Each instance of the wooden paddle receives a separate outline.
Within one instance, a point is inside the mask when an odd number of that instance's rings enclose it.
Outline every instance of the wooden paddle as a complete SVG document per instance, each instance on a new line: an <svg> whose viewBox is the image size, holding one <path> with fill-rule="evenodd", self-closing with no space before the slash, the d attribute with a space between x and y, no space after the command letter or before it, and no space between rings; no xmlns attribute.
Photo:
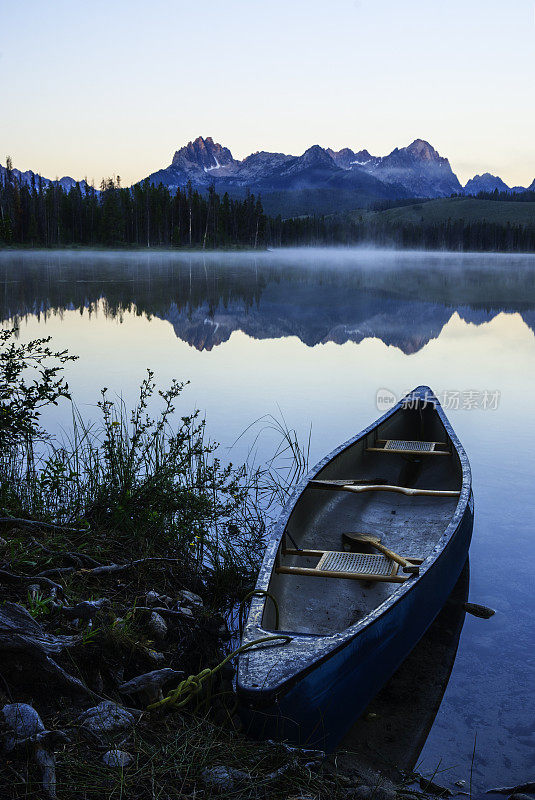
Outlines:
<svg viewBox="0 0 535 800"><path fill-rule="evenodd" d="M346 486L363 485L385 485L389 482L386 478L367 478L341 479L314 479L308 482L318 488L335 489L342 489Z"/></svg>
<svg viewBox="0 0 535 800"><path fill-rule="evenodd" d="M347 532L342 534L343 540L350 544L358 543L361 544L369 544L403 567L403 572L419 574L419 565L412 562L397 554L382 544L380 538L376 536L355 532Z"/></svg>
<svg viewBox="0 0 535 800"><path fill-rule="evenodd" d="M438 490L414 488L384 484L364 484L362 481L358 482L352 482L311 480L309 483L323 489L332 489L357 493L377 491L393 492L411 496L450 497L458 497L461 492L450 490Z"/></svg>

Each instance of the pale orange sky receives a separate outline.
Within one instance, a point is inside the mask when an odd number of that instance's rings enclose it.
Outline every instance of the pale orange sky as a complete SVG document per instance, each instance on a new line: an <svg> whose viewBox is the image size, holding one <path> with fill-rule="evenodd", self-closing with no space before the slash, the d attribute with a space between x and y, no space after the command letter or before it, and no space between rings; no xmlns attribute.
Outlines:
<svg viewBox="0 0 535 800"><path fill-rule="evenodd" d="M300 154L309 146L365 148L380 156L417 138L427 139L450 163L462 182L484 170L499 175L510 185L528 185L535 177L535 47L534 6L532 0L517 0L507 5L495 0L450 0L448 4L417 0L332 0L329 4L315 0L251 2L247 0L205 1L202 6L181 0L121 0L74 3L69 0L4 0L0 33L0 62L3 78L0 124L0 164L9 153L18 168L36 170L48 177L64 176L95 178L119 173L126 185L170 163L174 151L196 135L212 136L240 158L260 149Z"/></svg>

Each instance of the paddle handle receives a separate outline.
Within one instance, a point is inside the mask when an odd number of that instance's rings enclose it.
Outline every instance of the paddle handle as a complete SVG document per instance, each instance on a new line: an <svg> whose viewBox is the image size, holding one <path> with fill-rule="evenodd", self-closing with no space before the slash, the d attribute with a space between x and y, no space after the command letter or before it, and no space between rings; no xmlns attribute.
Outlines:
<svg viewBox="0 0 535 800"><path fill-rule="evenodd" d="M409 573L418 574L419 572L419 566L412 563L406 559L400 556L379 542L374 541L370 544L389 558L403 567L404 571Z"/></svg>

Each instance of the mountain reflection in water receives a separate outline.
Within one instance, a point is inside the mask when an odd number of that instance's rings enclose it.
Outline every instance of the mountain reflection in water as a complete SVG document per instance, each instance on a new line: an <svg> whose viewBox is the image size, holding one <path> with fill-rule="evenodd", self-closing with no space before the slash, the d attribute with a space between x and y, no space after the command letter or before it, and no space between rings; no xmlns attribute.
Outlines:
<svg viewBox="0 0 535 800"><path fill-rule="evenodd" d="M455 311L464 321L478 325L488 321L502 311L519 313L532 330L535 326L535 288L533 259L528 256L488 256L483 264L480 256L443 254L313 250L297 255L291 251L222 254L122 253L0 253L0 319L17 321L30 315L58 314L66 310L94 309L100 305L106 316L121 317L126 311L170 321L177 337L199 350L209 350L228 340L234 331L241 331L253 339L273 339L295 336L308 346L329 342L340 344L376 337L410 355L438 336Z"/></svg>

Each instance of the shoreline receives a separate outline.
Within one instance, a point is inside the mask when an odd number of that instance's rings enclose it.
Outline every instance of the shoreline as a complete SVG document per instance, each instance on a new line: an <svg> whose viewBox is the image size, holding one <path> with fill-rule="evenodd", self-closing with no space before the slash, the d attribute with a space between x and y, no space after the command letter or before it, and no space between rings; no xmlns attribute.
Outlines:
<svg viewBox="0 0 535 800"><path fill-rule="evenodd" d="M190 248L162 246L141 247L123 245L114 247L95 245L70 245L47 247L37 247L21 245L0 245L0 254L19 253L65 253L79 254L84 253L148 255L152 254L188 255L247 254L253 256L282 253L316 251L322 253L345 253L362 252L391 253L423 255L428 254L457 257L472 256L483 256L518 257L535 256L535 250L457 250L434 248L417 248L393 246L370 241L345 244L318 244L314 243L293 245L270 246L254 248L238 245L230 247L209 248L195 247Z"/></svg>
<svg viewBox="0 0 535 800"><path fill-rule="evenodd" d="M48 666L40 664L33 647L8 653L2 668L4 686L0 688L0 715L7 723L14 710L26 725L50 730L42 746L15 749L8 765L0 768L0 777L17 792L10 767L23 774L26 788L37 788L44 780L38 756L41 747L48 755L48 777L53 773L61 798L73 800L88 790L112 794L122 788L137 797L145 797L151 781L174 796L229 797L279 799L294 797L328 798L334 800L425 800L452 792L437 779L391 762L388 769L381 768L377 762L389 763L388 745L379 757L356 737L353 744L329 754L316 750L303 750L272 741L254 741L244 736L235 707L234 666L228 665L187 707L147 710L147 706L167 696L185 676L207 666L213 668L234 646L223 615L211 609L202 584L178 572L172 563L154 568L150 563L106 571L101 567L90 567L84 548L75 555L88 566L73 571L59 565L68 561L69 534L54 532L54 559L49 559L51 531L22 521L15 527L1 523L0 551L5 559L6 547L27 547L31 539L31 556L42 562L31 570L35 572L48 561L48 569L3 588L0 599L0 631L10 622L12 635L24 636L28 642L57 641ZM361 718L361 732L386 725L380 698ZM35 682L36 672L47 679Z"/></svg>

